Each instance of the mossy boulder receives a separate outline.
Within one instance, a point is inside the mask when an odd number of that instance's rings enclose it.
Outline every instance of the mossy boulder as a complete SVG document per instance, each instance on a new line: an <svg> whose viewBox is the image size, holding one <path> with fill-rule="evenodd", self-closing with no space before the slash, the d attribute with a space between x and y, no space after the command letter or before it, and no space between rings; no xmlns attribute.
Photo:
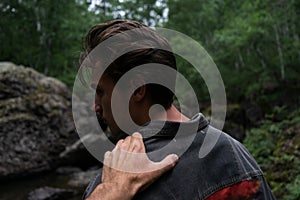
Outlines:
<svg viewBox="0 0 300 200"><path fill-rule="evenodd" d="M3 178L25 175L54 168L64 161L58 155L65 150L66 146L73 144L78 138L75 128L72 116L71 99L71 93L66 85L56 79L42 75L29 67L17 66L12 63L2 62L0 65L0 164L0 179Z"/></svg>

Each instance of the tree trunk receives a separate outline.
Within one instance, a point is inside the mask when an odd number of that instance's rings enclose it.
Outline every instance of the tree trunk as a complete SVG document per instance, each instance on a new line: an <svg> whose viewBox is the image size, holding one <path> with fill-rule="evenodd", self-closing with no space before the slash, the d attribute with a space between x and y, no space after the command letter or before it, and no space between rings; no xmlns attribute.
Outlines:
<svg viewBox="0 0 300 200"><path fill-rule="evenodd" d="M275 24L273 27L275 34L277 49L280 63L281 79L284 80L285 78L285 69L283 56L282 49L279 36L278 30Z"/></svg>

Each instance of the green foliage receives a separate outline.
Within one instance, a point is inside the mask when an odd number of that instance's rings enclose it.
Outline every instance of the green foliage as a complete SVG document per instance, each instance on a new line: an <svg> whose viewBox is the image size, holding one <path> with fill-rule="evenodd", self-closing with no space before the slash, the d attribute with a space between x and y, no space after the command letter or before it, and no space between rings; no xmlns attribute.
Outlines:
<svg viewBox="0 0 300 200"><path fill-rule="evenodd" d="M287 192L286 196L285 194L283 199L290 200L295 200L300 198L300 189L299 191L300 185L300 175L298 175L292 183L287 184L286 189L287 187Z"/></svg>
<svg viewBox="0 0 300 200"><path fill-rule="evenodd" d="M262 169L266 174L267 179L270 183L274 193L280 199L289 199L294 200L299 199L299 184L300 158L300 111L299 109L291 113L284 107L278 107L274 109L274 111L266 116L266 119L259 127L249 130L243 143L258 162ZM283 114L285 117L276 122L279 114Z"/></svg>
<svg viewBox="0 0 300 200"><path fill-rule="evenodd" d="M7 1L5 0L0 2L0 12L1 16L0 27L0 39L1 43L0 52L0 60L12 61L14 63L32 67L47 75L58 77L66 81L70 86L73 78L69 72L74 70L74 64L78 59L82 44L82 38L89 28L96 22L96 18L95 14L88 11L89 3L82 0L62 1L55 0L17 1L19 0ZM101 21L104 17L97 19Z"/></svg>
<svg viewBox="0 0 300 200"><path fill-rule="evenodd" d="M227 95L230 101L238 101L243 98L257 99L264 104L271 97L275 101L288 94L275 93L270 90L285 90L285 88L275 87L279 85L298 85L298 79L296 74L299 74L298 66L300 61L299 41L299 14L297 11L299 4L295 1L290 2L284 1L264 1L260 0L256 1L222 1L214 0L210 1L180 0L168 0L169 14L169 20L166 24L166 27L173 28L186 34L197 40L212 56L222 74L223 79L226 85ZM295 101L299 104L299 98Z"/></svg>
<svg viewBox="0 0 300 200"><path fill-rule="evenodd" d="M271 160L265 158L267 158L275 148L275 146L272 135L270 132L270 130L266 130L261 127L257 129L252 129L247 135L246 139L245 137L244 143L253 156L255 157L257 161L261 166L263 168L265 168L271 164Z"/></svg>
<svg viewBox="0 0 300 200"><path fill-rule="evenodd" d="M297 11L300 4L296 1L234 1L228 0L224 1L216 0L207 1L201 0L138 0L121 1L117 0L109 1L105 0L98 2L87 0L74 0L61 3L57 0L33 1L3 0L0 5L1 16L0 27L0 34L1 46L0 50L1 60L8 60L20 64L33 67L46 74L62 78L64 80L70 80L68 72L72 70L81 49L81 41L84 35L91 26L100 22L115 18L124 18L142 21L149 25L163 26L183 32L195 39L212 55L222 74L230 100L235 101L246 97L254 98L263 95L265 87L269 85L281 84L283 80L290 84L296 85L299 72L298 68L300 51L299 28L299 15ZM184 62L178 61L184 74L187 74L196 85L203 85L194 71L186 67ZM198 89L203 99L209 99L206 89Z"/></svg>
<svg viewBox="0 0 300 200"><path fill-rule="evenodd" d="M298 38L299 33L291 27L300 26L293 20L296 16L294 9L293 4L283 3L276 2L256 1L245 1L238 6L240 12L227 19L223 28L217 31L215 35L215 44L223 46L225 48L219 48L217 55L218 62L222 64L229 61L231 65L225 67L223 71L230 69L234 75L241 77L248 77L244 80L239 79L243 89L252 87L250 90L251 94L258 93L268 85L282 84L283 80L288 81L296 80L293 77L294 71L286 67L296 62L299 63L299 59L294 59L297 54L294 50L287 49L291 44L290 40L295 39L296 34ZM256 80L256 91L253 91L252 83L248 80ZM228 81L229 85L234 85L237 81ZM287 14L287 6L292 11ZM285 32L289 30L290 33Z"/></svg>
<svg viewBox="0 0 300 200"><path fill-rule="evenodd" d="M165 13L167 8L165 0L129 0L125 1L113 0L115 1L110 1L113 15L117 18L126 19L130 19L140 21L150 26L159 26L166 21L166 16L163 14Z"/></svg>

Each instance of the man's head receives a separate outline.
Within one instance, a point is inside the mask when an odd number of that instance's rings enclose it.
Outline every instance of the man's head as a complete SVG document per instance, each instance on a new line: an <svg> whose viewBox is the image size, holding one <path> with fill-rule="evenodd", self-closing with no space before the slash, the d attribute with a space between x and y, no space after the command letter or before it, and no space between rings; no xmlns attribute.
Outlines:
<svg viewBox="0 0 300 200"><path fill-rule="evenodd" d="M160 64L176 70L176 63L175 58L167 41L153 30L141 23L135 21L123 20L116 20L105 23L99 24L91 28L86 37L85 46L85 51L82 55L82 61L93 50L100 44L111 37L122 35L115 41L109 43L105 55L100 55L96 54L96 65L91 67L93 72L102 67L101 61L114 57L118 49L125 49L135 45L135 49L119 56L111 62L104 72L101 77L97 77L93 78L96 91L95 109L113 131L117 132L121 131L117 127L111 112L111 99L112 90L121 77L134 68L145 64L154 63ZM129 85L135 82L144 82L145 84L133 92L130 105L124 105L130 108L130 114L134 122L139 123L145 123L145 120L138 120L144 118L145 114L143 107L148 113L150 105L158 104L167 109L172 105L174 95L172 91L161 85L147 82L153 77L161 77L161 79L169 79L173 80L175 86L176 75L172 74L164 74L152 69L151 65L147 65L148 68L136 74L128 80ZM137 30L134 35L126 33L130 30ZM107 115L109 111L111 116ZM105 98L105 103L102 102ZM146 117L149 117L147 112Z"/></svg>

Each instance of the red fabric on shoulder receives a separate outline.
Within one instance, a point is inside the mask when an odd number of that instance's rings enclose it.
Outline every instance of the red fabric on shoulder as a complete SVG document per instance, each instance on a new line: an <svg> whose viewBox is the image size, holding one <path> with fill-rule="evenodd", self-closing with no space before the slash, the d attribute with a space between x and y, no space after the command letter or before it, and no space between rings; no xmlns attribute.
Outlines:
<svg viewBox="0 0 300 200"><path fill-rule="evenodd" d="M208 200L249 200L253 198L257 193L260 185L258 181L243 181L241 182L236 184L225 188L221 190L216 192L207 198L205 199Z"/></svg>

